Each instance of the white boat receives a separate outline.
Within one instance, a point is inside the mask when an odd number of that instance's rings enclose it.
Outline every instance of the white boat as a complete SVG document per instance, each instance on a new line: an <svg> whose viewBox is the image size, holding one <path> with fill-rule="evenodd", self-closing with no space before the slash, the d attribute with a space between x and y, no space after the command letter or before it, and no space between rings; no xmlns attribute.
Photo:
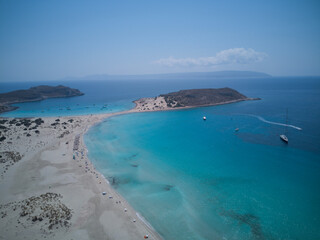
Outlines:
<svg viewBox="0 0 320 240"><path fill-rule="evenodd" d="M203 120L206 120L206 116L203 116Z"/></svg>
<svg viewBox="0 0 320 240"><path fill-rule="evenodd" d="M282 135L280 135L280 139L286 143L288 143L288 137L285 135L286 133L287 135L287 131L288 117L288 110L287 108L286 115L286 120L285 134L280 134Z"/></svg>
<svg viewBox="0 0 320 240"><path fill-rule="evenodd" d="M281 140L282 140L287 143L288 143L288 139L286 135L282 134L283 135L280 135Z"/></svg>
<svg viewBox="0 0 320 240"><path fill-rule="evenodd" d="M235 130L236 132L239 131L239 128L236 128Z"/></svg>

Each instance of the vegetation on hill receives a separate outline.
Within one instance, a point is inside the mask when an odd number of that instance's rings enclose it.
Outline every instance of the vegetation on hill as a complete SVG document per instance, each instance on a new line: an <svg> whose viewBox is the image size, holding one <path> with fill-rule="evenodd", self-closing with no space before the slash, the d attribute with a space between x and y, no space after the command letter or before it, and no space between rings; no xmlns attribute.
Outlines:
<svg viewBox="0 0 320 240"><path fill-rule="evenodd" d="M56 98L67 97L80 96L85 94L76 89L66 87L61 85L57 86L53 86L41 85L42 86L33 87L27 90L18 90L6 93L0 94L0 113L7 111L15 110L17 107L10 106L10 104L17 103L43 100L49 98Z"/></svg>
<svg viewBox="0 0 320 240"><path fill-rule="evenodd" d="M164 97L168 107L185 107L196 106L211 105L228 102L246 100L250 100L246 96L233 89L229 88L221 88L219 89L201 89L181 90L177 92L174 92L166 94L161 94L160 97Z"/></svg>

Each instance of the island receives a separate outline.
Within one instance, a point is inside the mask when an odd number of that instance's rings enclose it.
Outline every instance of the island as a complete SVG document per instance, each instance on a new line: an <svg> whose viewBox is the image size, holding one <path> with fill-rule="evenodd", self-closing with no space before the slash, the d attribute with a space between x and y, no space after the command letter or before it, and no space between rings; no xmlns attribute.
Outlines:
<svg viewBox="0 0 320 240"><path fill-rule="evenodd" d="M161 94L154 98L142 98L135 101L134 102L136 105L135 109L138 111L150 111L169 110L187 108L207 106L219 105L249 100L261 100L258 98L249 98L235 90L227 87L223 88L215 89L212 88L204 89L197 89L183 90L166 94Z"/></svg>
<svg viewBox="0 0 320 240"><path fill-rule="evenodd" d="M11 104L18 103L35 101L39 101L50 98L54 98L71 97L85 95L77 89L70 88L62 85L54 86L40 85L42 86L32 87L26 90L18 90L6 93L0 94L0 113L14 110L19 108L15 106L11 106Z"/></svg>

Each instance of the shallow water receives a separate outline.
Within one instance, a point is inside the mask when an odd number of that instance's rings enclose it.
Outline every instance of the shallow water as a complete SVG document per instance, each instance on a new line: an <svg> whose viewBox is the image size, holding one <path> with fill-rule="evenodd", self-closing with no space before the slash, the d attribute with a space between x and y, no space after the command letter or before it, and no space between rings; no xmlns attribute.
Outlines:
<svg viewBox="0 0 320 240"><path fill-rule="evenodd" d="M320 167L319 146L320 142L319 123L316 118L319 114L319 88L296 83L296 88L277 87L275 82L272 88L269 83L263 83L270 88L248 88L247 92L252 96L260 96L262 101L250 101L227 105L169 112L143 113L120 116L109 119L94 128L87 134L86 139L90 157L99 170L112 182L114 187L167 239L319 239L320 213L318 185L320 181ZM284 132L285 114L287 108L289 112L288 132L289 145L283 144L278 135ZM202 121L202 116L207 116L207 121ZM239 132L234 132L235 128L240 128Z"/></svg>
<svg viewBox="0 0 320 240"><path fill-rule="evenodd" d="M320 237L318 229L320 212L319 202L320 198L317 188L320 178L319 173L320 167L318 154L288 146L282 143L277 136L269 133L277 130L277 126L270 125L249 116L217 114L216 106L182 111L133 114L111 118L91 130L86 137L90 157L99 170L104 174L118 191L167 239L316 239ZM220 107L229 112L248 103L239 103ZM264 143L256 143L255 138L260 139L267 138ZM204 113L207 117L207 121L201 120ZM236 127L241 128L238 133L233 132ZM251 139L245 134L251 134Z"/></svg>
<svg viewBox="0 0 320 240"><path fill-rule="evenodd" d="M145 96L151 96L180 89L208 87L232 87L251 97L261 97L262 101L248 101L227 105L178 111L130 114L111 118L91 129L85 137L90 157L97 168L130 203L138 211L146 218L165 239L320 239L318 228L320 224L320 195L318 188L320 181L320 86L318 78L271 78L273 79L177 81L145 82L127 83L96 83L92 86L88 83L75 83L69 86L85 91L86 95L78 98L48 100L36 103L19 104L20 110L8 113L12 116L29 116L33 114L46 117L46 112L31 113L41 103L45 110L52 103L58 106L58 102L72 101L75 107L68 110L67 115L75 114L77 103L80 107L106 104L119 106L118 110L127 109L132 106L131 100ZM286 108L289 113L289 125L295 126L288 128L289 145L284 144L279 137L285 130L284 125ZM52 115L59 116L59 107L50 110ZM83 113L96 113L93 107ZM203 115L207 116L207 121L202 120ZM235 128L240 128L239 132L234 132Z"/></svg>

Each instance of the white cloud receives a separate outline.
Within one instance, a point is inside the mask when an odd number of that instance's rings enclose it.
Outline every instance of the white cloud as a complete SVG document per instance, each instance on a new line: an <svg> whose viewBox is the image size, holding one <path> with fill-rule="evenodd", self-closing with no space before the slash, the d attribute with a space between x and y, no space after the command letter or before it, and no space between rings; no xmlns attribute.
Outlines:
<svg viewBox="0 0 320 240"><path fill-rule="evenodd" d="M238 64L248 64L263 61L267 56L267 54L260 52L258 52L250 48L249 49L241 48L233 48L218 52L215 56L210 57L192 58L176 58L172 57L160 59L154 62L161 65L170 67L179 66L185 67L194 66L213 66L217 65Z"/></svg>

